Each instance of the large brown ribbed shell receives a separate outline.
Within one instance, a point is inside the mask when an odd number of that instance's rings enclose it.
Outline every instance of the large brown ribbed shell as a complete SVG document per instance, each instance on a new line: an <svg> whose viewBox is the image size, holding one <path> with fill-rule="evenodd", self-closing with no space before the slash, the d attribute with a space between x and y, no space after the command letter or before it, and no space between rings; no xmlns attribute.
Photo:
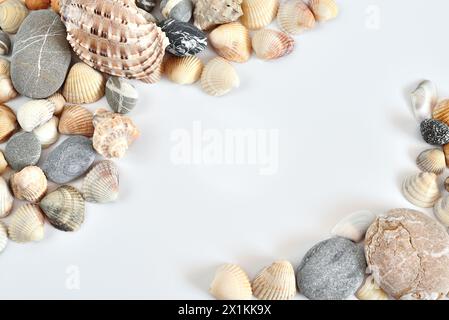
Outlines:
<svg viewBox="0 0 449 320"><path fill-rule="evenodd" d="M96 1L90 0L65 0L61 10L61 15L67 29L67 39L76 53L85 63L98 70L116 76L142 80L150 83L154 82L154 74L158 72L164 56L165 48L168 44L168 40L165 35L155 23L148 22L138 9L133 0L100 0Z"/></svg>

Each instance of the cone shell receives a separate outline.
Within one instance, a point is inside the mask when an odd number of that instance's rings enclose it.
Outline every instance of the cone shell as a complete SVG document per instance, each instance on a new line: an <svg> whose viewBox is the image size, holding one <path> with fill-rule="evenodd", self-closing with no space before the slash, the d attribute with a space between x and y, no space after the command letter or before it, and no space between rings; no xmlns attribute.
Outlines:
<svg viewBox="0 0 449 320"><path fill-rule="evenodd" d="M3 252L7 245L8 241L8 234L6 225L2 222L0 222L0 253Z"/></svg>
<svg viewBox="0 0 449 320"><path fill-rule="evenodd" d="M63 90L63 95L67 102L77 104L86 104L95 102L101 99L105 93L105 80L102 74L84 63L80 62L72 66L67 77Z"/></svg>
<svg viewBox="0 0 449 320"><path fill-rule="evenodd" d="M349 215L343 219L332 229L331 234L334 236L342 237L350 240L357 243L363 240L367 231L369 227L374 221L376 219L376 215L370 211L364 210L353 213Z"/></svg>
<svg viewBox="0 0 449 320"><path fill-rule="evenodd" d="M14 196L20 200L26 200L35 203L39 201L44 195L47 190L47 180L45 175L39 167L35 166L29 166L16 173L11 177L10 182L11 188L13 192Z"/></svg>
<svg viewBox="0 0 449 320"><path fill-rule="evenodd" d="M52 0L50 1L51 9L54 11L59 14L60 14L60 1L62 0Z"/></svg>
<svg viewBox="0 0 449 320"><path fill-rule="evenodd" d="M19 108L17 114L17 119L20 125L24 131L31 132L36 128L50 120L53 116L55 105L54 103L48 100L33 100L26 103Z"/></svg>
<svg viewBox="0 0 449 320"><path fill-rule="evenodd" d="M402 191L404 196L408 201L417 206L423 208L428 208L433 207L436 202L441 196L440 192L438 188L437 177L434 173L425 172L421 172L421 173L408 177L404 180L402 187Z"/></svg>
<svg viewBox="0 0 449 320"><path fill-rule="evenodd" d="M165 73L168 78L173 82L178 84L185 85L192 84L196 82L200 79L204 66L201 60L195 56L191 56L181 57L170 56L165 63Z"/></svg>
<svg viewBox="0 0 449 320"><path fill-rule="evenodd" d="M26 7L30 10L38 10L45 9L49 8L50 4L50 0L25 0Z"/></svg>
<svg viewBox="0 0 449 320"><path fill-rule="evenodd" d="M58 126L59 120L57 117L52 117L48 122L44 124L33 130L33 132L36 136L40 142L43 148L47 148L54 144L59 138Z"/></svg>
<svg viewBox="0 0 449 320"><path fill-rule="evenodd" d="M13 213L8 229L8 233L11 240L19 243L23 243L35 241L41 241L44 237L44 217L41 211L37 205L29 204L25 204Z"/></svg>
<svg viewBox="0 0 449 320"><path fill-rule="evenodd" d="M259 29L265 27L273 21L277 14L279 6L279 0L243 0L242 4L243 16L241 17L241 21L243 25L250 29Z"/></svg>
<svg viewBox="0 0 449 320"><path fill-rule="evenodd" d="M84 198L87 202L102 203L114 202L118 198L119 190L119 174L118 169L112 161L106 160L100 162L94 166L86 176L83 183L82 192Z"/></svg>
<svg viewBox="0 0 449 320"><path fill-rule="evenodd" d="M419 169L424 172L430 172L434 173L438 175L442 174L446 166L446 161L444 151L438 148L433 149L425 150L418 156L416 162Z"/></svg>
<svg viewBox="0 0 449 320"><path fill-rule="evenodd" d="M16 90L15 90L10 77L5 75L0 75L0 103L4 103L9 101L16 97L18 95L17 94Z"/></svg>
<svg viewBox="0 0 449 320"><path fill-rule="evenodd" d="M216 299L221 300L250 300L252 296L252 292L251 285L249 279L247 275L239 266L232 264L226 264L219 267L211 284L209 291Z"/></svg>
<svg viewBox="0 0 449 320"><path fill-rule="evenodd" d="M214 48L218 55L230 61L239 62L245 62L249 60L252 51L251 44L251 40L248 29L238 22L231 23L219 26L210 33L209 38L210 42Z"/></svg>
<svg viewBox="0 0 449 320"><path fill-rule="evenodd" d="M4 156L4 154L1 150L0 153L0 175L5 172L5 171L8 166L8 164Z"/></svg>
<svg viewBox="0 0 449 320"><path fill-rule="evenodd" d="M65 104L66 104L66 101L64 97L61 93L57 92L47 99L55 104L55 108L54 115L55 115L59 116L62 112Z"/></svg>
<svg viewBox="0 0 449 320"><path fill-rule="evenodd" d="M211 28L216 25L220 25L238 20L243 14L241 6L242 0L195 0L194 19L194 25L202 30L207 30Z"/></svg>
<svg viewBox="0 0 449 320"><path fill-rule="evenodd" d="M449 196L444 196L437 201L434 207L434 213L436 217L444 226L449 227Z"/></svg>
<svg viewBox="0 0 449 320"><path fill-rule="evenodd" d="M0 105L0 142L3 142L11 136L17 128L17 124L16 117L12 109L11 110L8 106L1 104Z"/></svg>
<svg viewBox="0 0 449 320"><path fill-rule="evenodd" d="M75 231L79 229L84 220L85 208L84 200L78 190L71 186L65 185L46 195L39 204L41 208L52 225L56 228L62 231Z"/></svg>
<svg viewBox="0 0 449 320"><path fill-rule="evenodd" d="M274 263L270 266L263 269L259 275L255 279L252 284L252 287L254 296L262 300L288 300L292 298L296 295L296 286L295 273L293 267L289 261L279 261Z"/></svg>
<svg viewBox="0 0 449 320"><path fill-rule="evenodd" d="M69 105L65 106L59 122L59 131L61 134L74 135L82 135L88 137L92 137L94 132L93 121L93 113L87 109L81 106L73 105L74 106Z"/></svg>
<svg viewBox="0 0 449 320"><path fill-rule="evenodd" d="M2 0L0 3L0 27L4 32L15 34L24 20L28 14L28 10L23 2L19 0Z"/></svg>
<svg viewBox="0 0 449 320"><path fill-rule="evenodd" d="M10 63L7 59L1 58L0 59L0 76L4 75L5 76L10 77Z"/></svg>
<svg viewBox="0 0 449 320"><path fill-rule="evenodd" d="M309 6L313 13L317 21L324 22L335 18L338 16L339 10L337 3L333 0L310 0L309 5Z"/></svg>
<svg viewBox="0 0 449 320"><path fill-rule="evenodd" d="M294 39L282 32L277 31L275 30L266 29L258 31L254 35L252 41L252 45L256 54L258 58L266 60L275 59L282 57L289 54L293 51L294 45Z"/></svg>
<svg viewBox="0 0 449 320"><path fill-rule="evenodd" d="M0 176L0 218L4 218L4 217L8 216L12 208L14 199L10 191L7 183L4 179L4 178Z"/></svg>
<svg viewBox="0 0 449 320"><path fill-rule="evenodd" d="M388 300L388 294L379 287L375 282L374 278L370 274L370 276L366 278L365 282L361 288L357 291L356 296L359 300Z"/></svg>
<svg viewBox="0 0 449 320"><path fill-rule="evenodd" d="M315 23L315 18L312 12L306 4L301 0L294 0L290 1L287 1L281 4L278 14L277 19L281 29L287 33L296 35L314 27Z"/></svg>
<svg viewBox="0 0 449 320"><path fill-rule="evenodd" d="M208 94L214 96L222 96L230 92L234 88L238 87L240 85L240 81L238 76L233 66L227 61L221 57L217 57L208 62L204 69L202 73L201 80L201 85L204 91Z"/></svg>

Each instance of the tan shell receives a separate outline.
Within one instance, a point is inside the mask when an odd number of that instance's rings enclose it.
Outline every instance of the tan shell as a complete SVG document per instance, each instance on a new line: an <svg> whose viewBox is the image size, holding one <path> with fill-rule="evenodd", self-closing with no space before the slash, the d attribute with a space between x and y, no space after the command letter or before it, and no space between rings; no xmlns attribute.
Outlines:
<svg viewBox="0 0 449 320"><path fill-rule="evenodd" d="M296 35L301 33L314 27L315 23L315 18L312 12L306 4L301 0L290 0L282 3L279 9L277 19L281 29L287 33Z"/></svg>
<svg viewBox="0 0 449 320"><path fill-rule="evenodd" d="M83 197L87 202L102 203L114 202L118 198L119 192L119 174L117 166L111 161L106 160L98 163L91 169L84 179L82 190Z"/></svg>
<svg viewBox="0 0 449 320"><path fill-rule="evenodd" d="M207 63L207 65L205 66L201 76L201 85L204 91L208 94L214 96L222 96L230 92L233 88L237 88L240 84L240 81L235 69L228 61L220 57L216 57Z"/></svg>
<svg viewBox="0 0 449 320"><path fill-rule="evenodd" d="M61 134L74 135L82 135L88 137L92 137L94 132L93 121L93 113L87 109L81 106L71 105L65 106L59 122L59 131Z"/></svg>
<svg viewBox="0 0 449 320"><path fill-rule="evenodd" d="M296 286L295 273L293 267L289 261L277 261L262 270L252 283L252 288L254 296L262 300L288 300L292 298L296 295Z"/></svg>
<svg viewBox="0 0 449 320"><path fill-rule="evenodd" d="M404 196L408 201L417 206L423 208L428 208L433 207L436 202L441 196L438 186L437 177L434 173L425 172L421 172L421 173L408 177L404 181L402 187L402 192Z"/></svg>
<svg viewBox="0 0 449 320"><path fill-rule="evenodd" d="M195 0L194 19L194 25L202 30L208 30L214 26L236 21L241 17L243 13L241 8L242 0Z"/></svg>
<svg viewBox="0 0 449 320"><path fill-rule="evenodd" d="M372 223L376 219L376 215L370 211L366 210L362 210L353 213L345 217L337 223L331 231L331 235L345 238L357 243L363 240L367 230Z"/></svg>
<svg viewBox="0 0 449 320"><path fill-rule="evenodd" d="M449 144L447 144L443 146L443 150L445 157L446 162L446 166L449 166Z"/></svg>
<svg viewBox="0 0 449 320"><path fill-rule="evenodd" d="M44 195L47 189L47 180L45 175L39 167L35 166L28 166L13 175L10 180L11 188L13 192L14 196L20 200L26 200L35 203L39 201Z"/></svg>
<svg viewBox="0 0 449 320"><path fill-rule="evenodd" d="M44 124L33 130L33 132L37 137L41 144L43 148L47 148L56 143L59 138L58 126L59 120L57 117L52 117L48 122Z"/></svg>
<svg viewBox="0 0 449 320"><path fill-rule="evenodd" d="M8 164L4 156L4 154L0 149L0 176L3 172L4 173L8 166Z"/></svg>
<svg viewBox="0 0 449 320"><path fill-rule="evenodd" d="M102 74L84 63L80 62L73 65L68 74L63 90L63 95L67 102L77 104L86 104L95 102L101 99L105 93L105 87L106 81Z"/></svg>
<svg viewBox="0 0 449 320"><path fill-rule="evenodd" d="M60 1L62 0L51 0L51 9L57 13L60 14Z"/></svg>
<svg viewBox="0 0 449 320"><path fill-rule="evenodd" d="M365 281L362 287L357 291L356 296L359 300L387 300L389 299L388 294L384 291L376 284L374 279L373 276L368 276Z"/></svg>
<svg viewBox="0 0 449 320"><path fill-rule="evenodd" d="M313 13L317 21L324 22L335 18L338 16L339 10L337 3L333 0L310 0L309 5L309 6Z"/></svg>
<svg viewBox="0 0 449 320"><path fill-rule="evenodd" d="M0 3L0 27L4 32L15 34L24 20L28 14L28 10L23 2L19 0L2 0Z"/></svg>
<svg viewBox="0 0 449 320"><path fill-rule="evenodd" d="M0 222L0 253L3 252L7 245L8 241L8 233L6 225L2 222Z"/></svg>
<svg viewBox="0 0 449 320"><path fill-rule="evenodd" d="M12 109L11 110L8 106L1 104L0 105L0 142L3 142L11 136L17 128L17 124L16 117Z"/></svg>
<svg viewBox="0 0 449 320"><path fill-rule="evenodd" d="M432 114L433 118L442 122L446 124L449 124L449 98L438 103L433 110Z"/></svg>
<svg viewBox="0 0 449 320"><path fill-rule="evenodd" d="M35 241L41 241L44 237L44 217L41 211L37 205L31 204L25 204L15 211L12 216L11 221L8 228L8 232L10 239L14 241L19 243L23 243Z"/></svg>
<svg viewBox="0 0 449 320"><path fill-rule="evenodd" d="M54 115L55 115L59 116L62 112L65 104L66 104L66 101L64 97L61 93L57 92L48 98L47 99L55 104L55 108Z"/></svg>
<svg viewBox="0 0 449 320"><path fill-rule="evenodd" d="M216 272L213 280L210 286L209 292L218 300L250 300L252 296L252 291L250 282L248 277L246 273L238 265L232 264L226 264L219 267Z"/></svg>
<svg viewBox="0 0 449 320"><path fill-rule="evenodd" d="M195 56L191 56L181 57L169 56L164 64L166 77L172 81L178 84L185 85L192 84L196 82L200 79L204 66L202 62L199 58Z"/></svg>
<svg viewBox="0 0 449 320"><path fill-rule="evenodd" d="M10 191L7 183L4 178L0 176L0 218L3 218L9 215L12 208L14 199Z"/></svg>
<svg viewBox="0 0 449 320"><path fill-rule="evenodd" d="M419 169L424 172L430 172L434 173L438 175L442 174L446 167L446 161L444 153L441 149L437 148L427 150L423 151L417 158L416 162Z"/></svg>
<svg viewBox="0 0 449 320"><path fill-rule="evenodd" d="M26 103L19 108L17 114L17 119L19 123L23 130L30 132L49 121L53 116L55 105L54 103L48 100L33 100Z"/></svg>
<svg viewBox="0 0 449 320"><path fill-rule="evenodd" d="M445 196L440 198L436 203L433 209L435 209L433 211L436 217L444 226L449 227L449 196ZM447 184L445 181L445 185Z"/></svg>
<svg viewBox="0 0 449 320"><path fill-rule="evenodd" d="M257 56L261 59L267 60L280 58L292 52L294 47L294 39L289 36L285 33L274 30L268 29L264 29L256 32L253 37L252 41L252 45Z"/></svg>
<svg viewBox="0 0 449 320"><path fill-rule="evenodd" d="M0 75L0 103L4 103L9 101L16 97L18 95L17 94L16 90L15 90L10 77L6 75Z"/></svg>
<svg viewBox="0 0 449 320"><path fill-rule="evenodd" d="M0 76L3 75L9 77L10 77L10 62L6 59L0 57Z"/></svg>
<svg viewBox="0 0 449 320"><path fill-rule="evenodd" d="M271 23L275 18L277 14L279 6L279 0L266 0L262 1L258 0L243 0L242 4L243 16L241 17L241 21L243 25L250 29L259 29L264 27Z"/></svg>
<svg viewBox="0 0 449 320"><path fill-rule="evenodd" d="M218 27L211 32L209 36L210 43L214 48L218 55L228 60L236 62L245 62L249 60L252 51L251 40L248 29L239 22L233 22Z"/></svg>
<svg viewBox="0 0 449 320"><path fill-rule="evenodd" d="M30 10L38 10L45 9L49 8L50 4L50 0L25 0L26 7Z"/></svg>

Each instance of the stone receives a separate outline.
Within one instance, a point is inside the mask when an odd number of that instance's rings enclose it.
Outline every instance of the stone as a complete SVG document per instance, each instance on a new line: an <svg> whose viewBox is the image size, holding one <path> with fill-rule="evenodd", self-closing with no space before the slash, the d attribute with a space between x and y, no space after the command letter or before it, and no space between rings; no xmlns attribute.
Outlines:
<svg viewBox="0 0 449 320"><path fill-rule="evenodd" d="M160 6L161 12L164 18L171 18L180 21L184 22L188 22L191 20L193 9L193 4L191 0L161 0Z"/></svg>
<svg viewBox="0 0 449 320"><path fill-rule="evenodd" d="M194 15L194 25L202 30L208 30L217 25L224 24L231 22L237 21L243 14L242 7L241 9L242 0L196 0L195 4Z"/></svg>
<svg viewBox="0 0 449 320"><path fill-rule="evenodd" d="M135 2L138 7L148 12L149 14L153 10L156 5L156 0L136 0Z"/></svg>
<svg viewBox="0 0 449 320"><path fill-rule="evenodd" d="M170 43L166 50L170 53L177 56L190 56L195 55L207 48L207 37L205 33L197 28L191 24L179 21L172 19L167 19L162 22L160 26L165 33L168 38Z"/></svg>
<svg viewBox="0 0 449 320"><path fill-rule="evenodd" d="M434 119L427 119L421 122L420 127L421 134L424 140L428 143L432 145L444 145L449 143L449 126L442 122Z"/></svg>
<svg viewBox="0 0 449 320"><path fill-rule="evenodd" d="M366 263L362 247L347 239L339 237L335 237L321 242L316 245L309 250L303 259L297 270L297 282L300 293L304 294L308 298L314 300L343 300L354 294L363 282L366 268Z"/></svg>
<svg viewBox="0 0 449 320"><path fill-rule="evenodd" d="M106 91L105 93L107 101L112 110L117 113L124 114L129 112L136 106L138 99L138 93L134 86L125 79L111 76L108 80L106 84Z"/></svg>
<svg viewBox="0 0 449 320"><path fill-rule="evenodd" d="M8 163L13 170L18 171L22 170L24 167L36 165L40 159L41 153L41 145L37 137L34 133L26 132L19 132L11 137L6 145L4 153L6 159Z"/></svg>
<svg viewBox="0 0 449 320"><path fill-rule="evenodd" d="M83 175L89 168L95 160L95 152L93 149L91 140L83 136L73 136L66 139L49 154L42 167L42 168L48 179L56 183L62 184L67 183Z"/></svg>
<svg viewBox="0 0 449 320"><path fill-rule="evenodd" d="M1 30L0 31L0 55L8 55L10 51L11 46L11 42L10 38L8 34Z"/></svg>
<svg viewBox="0 0 449 320"><path fill-rule="evenodd" d="M19 30L15 38L14 47L11 64L11 77L15 88L22 95L35 99L47 98L59 90L65 80L71 60L71 50L66 38L66 30L58 14L50 10L37 10L30 13L24 21Z"/></svg>

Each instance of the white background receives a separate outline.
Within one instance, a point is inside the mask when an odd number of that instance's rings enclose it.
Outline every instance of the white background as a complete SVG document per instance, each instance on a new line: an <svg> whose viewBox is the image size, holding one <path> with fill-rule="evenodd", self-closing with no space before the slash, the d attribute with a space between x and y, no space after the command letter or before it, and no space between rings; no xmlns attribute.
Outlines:
<svg viewBox="0 0 449 320"><path fill-rule="evenodd" d="M409 112L408 93L421 80L428 77L437 83L442 97L449 97L448 58L449 48L444 36L449 26L447 15L449 4L441 0L416 1L400 0L338 0L341 10L339 18L296 38L297 44L293 54L278 61L264 62L253 57L250 62L236 66L241 79L241 87L224 98L208 97L198 85L182 87L165 80L155 85L137 84L141 97L140 102L131 115L141 130L142 136L130 149L125 159L118 162L121 174L121 193L118 203L106 205L88 204L85 223L78 233L63 233L46 224L46 236L43 242L23 245L10 243L0 257L0 298L61 298L66 299L89 298L168 298L209 299L208 287L217 266L226 262L238 263L253 276L263 267L278 259L288 259L296 266L306 251L317 242L329 236L329 231L338 220L352 211L367 209L380 213L395 207L413 207L400 195L400 183L404 177L417 171L414 162L418 153L427 147L420 138L417 125ZM177 129L191 130L194 121L200 121L205 129L279 129L279 169L276 175L260 176L257 166L175 166L169 157L173 147L170 135ZM79 270L79 291L66 285ZM16 109L26 100L17 98L9 104ZM108 105L103 100L90 108Z"/></svg>

